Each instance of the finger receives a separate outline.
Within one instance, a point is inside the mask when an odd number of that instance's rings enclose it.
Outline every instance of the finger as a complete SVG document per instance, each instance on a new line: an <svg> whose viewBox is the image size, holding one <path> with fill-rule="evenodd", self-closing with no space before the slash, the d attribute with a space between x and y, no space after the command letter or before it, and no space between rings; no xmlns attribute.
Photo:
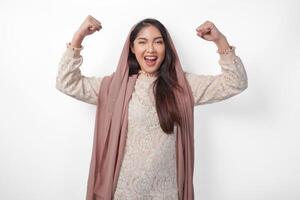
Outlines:
<svg viewBox="0 0 300 200"><path fill-rule="evenodd" d="M90 17L90 20L96 24L96 25L101 26L101 23L99 21L92 17Z"/></svg>
<svg viewBox="0 0 300 200"><path fill-rule="evenodd" d="M102 26L96 25L93 24L92 26L94 30L100 31L102 28Z"/></svg>
<svg viewBox="0 0 300 200"><path fill-rule="evenodd" d="M203 26L201 26L196 29L197 32L206 33L207 32L207 28Z"/></svg>
<svg viewBox="0 0 300 200"><path fill-rule="evenodd" d="M101 21L100 23L97 19L93 18L92 19L99 25L101 25Z"/></svg>
<svg viewBox="0 0 300 200"><path fill-rule="evenodd" d="M213 22L207 20L203 23L205 26L206 27L210 27L214 26Z"/></svg>
<svg viewBox="0 0 300 200"><path fill-rule="evenodd" d="M204 35L203 34L200 29L198 32L197 30L197 35L200 36Z"/></svg>
<svg viewBox="0 0 300 200"><path fill-rule="evenodd" d="M100 31L102 28L102 26L97 26L96 29L98 31Z"/></svg>
<svg viewBox="0 0 300 200"><path fill-rule="evenodd" d="M202 32L205 34L211 31L211 29L209 28L205 28Z"/></svg>
<svg viewBox="0 0 300 200"><path fill-rule="evenodd" d="M94 21L93 23L92 21L93 25L95 25L97 30L100 31L98 30L102 29L102 25L97 23L97 25Z"/></svg>
<svg viewBox="0 0 300 200"><path fill-rule="evenodd" d="M212 22L208 21L205 22L198 27L198 29L202 29L213 28L214 24Z"/></svg>
<svg viewBox="0 0 300 200"><path fill-rule="evenodd" d="M204 25L201 25L197 27L196 31L201 31L201 30L203 26Z"/></svg>
<svg viewBox="0 0 300 200"><path fill-rule="evenodd" d="M199 35L197 36L203 39L205 39L203 35L196 34Z"/></svg>
<svg viewBox="0 0 300 200"><path fill-rule="evenodd" d="M90 28L89 26L89 31L94 32L99 29L95 26L91 26Z"/></svg>
<svg viewBox="0 0 300 200"><path fill-rule="evenodd" d="M101 26L101 23L94 21L96 20L91 19L91 22L97 26Z"/></svg>
<svg viewBox="0 0 300 200"><path fill-rule="evenodd" d="M201 37L202 36L208 33L210 30L204 29L199 29L201 30L197 31L197 35L198 33Z"/></svg>

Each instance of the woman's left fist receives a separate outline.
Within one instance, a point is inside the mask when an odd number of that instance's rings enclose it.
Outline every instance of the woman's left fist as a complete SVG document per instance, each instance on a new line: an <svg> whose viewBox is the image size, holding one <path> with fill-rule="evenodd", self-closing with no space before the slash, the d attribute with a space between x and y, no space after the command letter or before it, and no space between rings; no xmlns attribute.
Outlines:
<svg viewBox="0 0 300 200"><path fill-rule="evenodd" d="M212 22L208 21L207 21L202 24L196 29L197 33L198 36L206 40L216 42L225 37L217 28Z"/></svg>

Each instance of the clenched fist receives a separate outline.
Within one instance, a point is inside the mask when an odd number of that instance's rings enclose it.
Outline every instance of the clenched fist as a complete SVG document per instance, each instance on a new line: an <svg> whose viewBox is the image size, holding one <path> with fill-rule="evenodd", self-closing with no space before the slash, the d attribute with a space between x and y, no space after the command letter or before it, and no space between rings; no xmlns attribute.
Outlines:
<svg viewBox="0 0 300 200"><path fill-rule="evenodd" d="M196 29L197 33L198 36L206 40L216 42L220 40L221 39L225 38L225 37L216 27L212 22L208 21L207 21L202 24Z"/></svg>
<svg viewBox="0 0 300 200"><path fill-rule="evenodd" d="M81 25L76 33L77 34L80 36L84 38L86 36L92 34L97 30L98 32L101 28L102 29L101 23L96 19L90 15L89 14Z"/></svg>
<svg viewBox="0 0 300 200"><path fill-rule="evenodd" d="M102 27L100 22L90 15L89 14L76 32L73 36L73 38L71 42L71 47L75 47L77 48L81 47L81 44L84 38L88 35L89 35L93 34L96 30L98 31L103 28Z"/></svg>

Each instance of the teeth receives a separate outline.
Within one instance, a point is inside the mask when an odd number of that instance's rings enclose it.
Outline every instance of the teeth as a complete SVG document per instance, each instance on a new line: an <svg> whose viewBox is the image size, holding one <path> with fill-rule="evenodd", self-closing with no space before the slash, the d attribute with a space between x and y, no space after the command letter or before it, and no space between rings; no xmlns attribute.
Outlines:
<svg viewBox="0 0 300 200"><path fill-rule="evenodd" d="M156 60L158 58L155 56L146 56L145 59L152 60Z"/></svg>

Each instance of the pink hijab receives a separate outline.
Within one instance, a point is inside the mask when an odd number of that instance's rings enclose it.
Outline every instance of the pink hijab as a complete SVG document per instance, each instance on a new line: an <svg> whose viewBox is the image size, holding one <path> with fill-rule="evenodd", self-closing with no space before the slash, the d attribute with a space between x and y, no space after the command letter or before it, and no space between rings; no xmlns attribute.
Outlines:
<svg viewBox="0 0 300 200"><path fill-rule="evenodd" d="M129 76L128 56L130 49L129 47L130 43L129 38L132 31L136 25L131 28L131 30L128 35L121 54L116 71L109 76L105 76L102 81L99 91L98 102L95 123L94 139L87 186L86 200L112 200L116 188L122 160L123 158L126 139L128 120L128 106L135 84L137 78L137 74ZM185 77L174 45L168 32L167 33L176 57L175 68L179 84L184 90L184 94L175 91L176 99L183 120L182 127L177 127L176 146L177 183L180 200L194 200L193 180L194 158L194 121L193 117L194 101L192 92Z"/></svg>

